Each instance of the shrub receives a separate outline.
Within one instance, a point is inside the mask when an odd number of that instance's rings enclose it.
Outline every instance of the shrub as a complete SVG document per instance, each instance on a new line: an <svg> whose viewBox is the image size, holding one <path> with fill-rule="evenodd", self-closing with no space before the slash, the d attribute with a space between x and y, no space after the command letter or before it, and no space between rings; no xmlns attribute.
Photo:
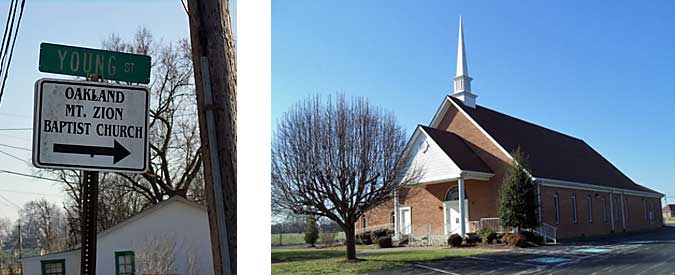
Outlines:
<svg viewBox="0 0 675 275"><path fill-rule="evenodd" d="M495 243L498 238L497 233L493 232L490 232L487 236L486 243L490 244Z"/></svg>
<svg viewBox="0 0 675 275"><path fill-rule="evenodd" d="M394 235L394 231L390 229L386 228L381 228L383 229L377 229L371 232L371 239L374 241L378 240L381 237L391 237Z"/></svg>
<svg viewBox="0 0 675 275"><path fill-rule="evenodd" d="M479 236L477 234L473 233L468 233L464 240L465 243L469 245L473 245L481 240Z"/></svg>
<svg viewBox="0 0 675 275"><path fill-rule="evenodd" d="M377 243L380 248L389 248L393 247L393 244L391 236L385 236L377 238Z"/></svg>
<svg viewBox="0 0 675 275"><path fill-rule="evenodd" d="M492 230L488 228L482 228L477 231L477 235L479 236L481 241L484 243L493 243L494 240L497 239L497 234Z"/></svg>
<svg viewBox="0 0 675 275"><path fill-rule="evenodd" d="M325 246L329 246L333 245L336 241L336 237L337 233L335 231L331 230L321 230L320 234L319 235L319 241Z"/></svg>
<svg viewBox="0 0 675 275"><path fill-rule="evenodd" d="M451 247L459 247L461 244L463 240L462 239L458 234L453 234L449 236L447 242Z"/></svg>
<svg viewBox="0 0 675 275"><path fill-rule="evenodd" d="M507 233L503 235L502 240L505 243L511 246L518 247L526 247L527 245L527 239L525 235L521 232L517 232L519 233Z"/></svg>
<svg viewBox="0 0 675 275"><path fill-rule="evenodd" d="M316 218L312 216L308 216L305 226L304 231L304 237L305 243L309 244L313 246L317 241L319 237L318 227L316 222Z"/></svg>
<svg viewBox="0 0 675 275"><path fill-rule="evenodd" d="M538 235L533 232L527 231L522 231L524 232L520 232L526 237L526 240L536 244L543 244L544 242L544 241L543 237Z"/></svg>
<svg viewBox="0 0 675 275"><path fill-rule="evenodd" d="M369 245L373 244L373 240L371 236L371 232L364 232L357 234L356 237L357 242L364 245Z"/></svg>

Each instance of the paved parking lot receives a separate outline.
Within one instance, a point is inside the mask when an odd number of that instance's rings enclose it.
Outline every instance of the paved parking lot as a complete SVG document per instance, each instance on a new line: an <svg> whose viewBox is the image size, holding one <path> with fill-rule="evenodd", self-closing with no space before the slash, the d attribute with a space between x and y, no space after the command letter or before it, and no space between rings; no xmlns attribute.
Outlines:
<svg viewBox="0 0 675 275"><path fill-rule="evenodd" d="M617 237L598 241L562 244L533 248L522 249L473 257L456 258L426 263L403 269L378 272L373 274L381 275L390 274L394 275L449 274L461 275L478 274L591 274L634 275L647 274L651 275L662 274L675 274L675 228L665 228L661 230L637 235Z"/></svg>

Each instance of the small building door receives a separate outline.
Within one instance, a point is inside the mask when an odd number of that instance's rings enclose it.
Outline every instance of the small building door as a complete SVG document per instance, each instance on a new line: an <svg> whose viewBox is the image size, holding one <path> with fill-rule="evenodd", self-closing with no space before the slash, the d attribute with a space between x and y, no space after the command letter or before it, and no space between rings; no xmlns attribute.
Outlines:
<svg viewBox="0 0 675 275"><path fill-rule="evenodd" d="M410 234L412 233L411 212L411 208L409 207L401 207L400 209L399 207L400 219L400 230L401 234Z"/></svg>

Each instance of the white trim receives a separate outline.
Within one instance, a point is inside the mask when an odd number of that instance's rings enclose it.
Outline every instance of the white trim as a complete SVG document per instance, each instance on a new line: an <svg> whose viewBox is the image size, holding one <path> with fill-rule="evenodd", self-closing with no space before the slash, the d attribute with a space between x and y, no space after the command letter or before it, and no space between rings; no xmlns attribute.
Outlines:
<svg viewBox="0 0 675 275"><path fill-rule="evenodd" d="M466 180L471 180L488 181L496 174L492 173L488 173L471 171L466 171L462 170L460 174L443 177L439 177L427 180L409 184L408 186L422 186L432 184L448 182L458 181L461 176L464 176Z"/></svg>
<svg viewBox="0 0 675 275"><path fill-rule="evenodd" d="M466 235L466 230L465 219L468 219L468 214L466 210L465 199L466 195L465 194L465 183L464 178L465 177L461 176L458 182L459 202L459 206L460 222L460 235L463 239Z"/></svg>
<svg viewBox="0 0 675 275"><path fill-rule="evenodd" d="M462 177L463 175L466 180L471 179L485 181L491 180L489 179L495 175L496 174L492 173L478 172L474 171L462 170L461 175Z"/></svg>
<svg viewBox="0 0 675 275"><path fill-rule="evenodd" d="M642 196L643 197L660 198L664 195L659 193L654 193L642 191L632 190L619 188L607 187L591 184L582 183L560 180L533 177L533 181L539 181L543 186L565 188L585 190L601 192L616 193L624 193L628 195Z"/></svg>
<svg viewBox="0 0 675 275"><path fill-rule="evenodd" d="M480 126L475 120L450 98L450 96L446 96L445 100L438 112L435 115L430 126L431 128L436 128L444 116L445 115L439 116L439 115L442 110L445 109L443 113L444 115L447 111L447 107L444 108L446 102L450 102L457 109L475 126L503 153L511 160L513 160L513 158L499 143Z"/></svg>

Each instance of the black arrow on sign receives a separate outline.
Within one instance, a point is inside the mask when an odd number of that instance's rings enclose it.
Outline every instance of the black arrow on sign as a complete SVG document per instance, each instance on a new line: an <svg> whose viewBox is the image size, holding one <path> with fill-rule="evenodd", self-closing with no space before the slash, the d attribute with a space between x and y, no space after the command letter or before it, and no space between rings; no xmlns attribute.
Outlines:
<svg viewBox="0 0 675 275"><path fill-rule="evenodd" d="M64 144L53 144L53 152L58 153L83 154L94 156L94 155L113 156L113 164L115 164L129 155L131 154L128 150L115 140L113 147L93 146L82 145Z"/></svg>

